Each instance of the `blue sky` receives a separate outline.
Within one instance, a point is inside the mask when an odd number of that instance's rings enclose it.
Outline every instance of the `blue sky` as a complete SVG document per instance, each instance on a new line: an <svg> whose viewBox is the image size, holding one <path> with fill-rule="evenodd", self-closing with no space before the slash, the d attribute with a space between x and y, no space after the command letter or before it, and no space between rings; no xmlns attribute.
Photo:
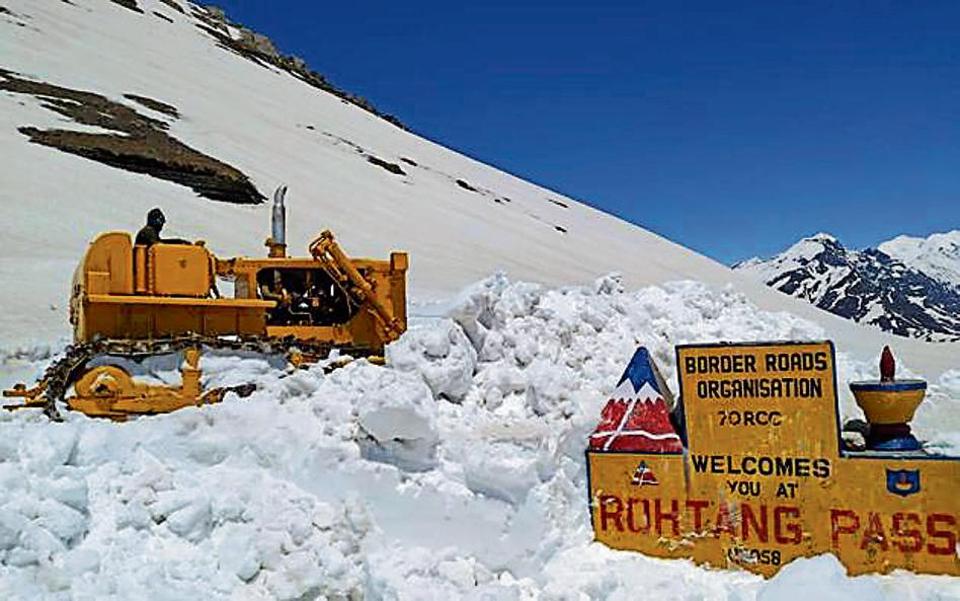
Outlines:
<svg viewBox="0 0 960 601"><path fill-rule="evenodd" d="M283 52L297 54L339 86L368 98L379 108L396 115L418 133L478 159L601 208L724 262L777 252L803 235L828 230L852 248L873 245L900 233L919 235L960 228L960 1L721 2L306 2L290 0L219 0L231 18L272 37Z"/></svg>

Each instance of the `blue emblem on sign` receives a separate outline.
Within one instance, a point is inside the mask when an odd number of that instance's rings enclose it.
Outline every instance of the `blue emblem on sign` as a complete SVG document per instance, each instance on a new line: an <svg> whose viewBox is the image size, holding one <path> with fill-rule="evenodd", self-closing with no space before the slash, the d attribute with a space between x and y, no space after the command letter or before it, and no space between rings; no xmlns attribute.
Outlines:
<svg viewBox="0 0 960 601"><path fill-rule="evenodd" d="M921 488L920 481L920 470L896 470L886 469L887 483L887 488L889 492L902 496L907 496L919 492Z"/></svg>

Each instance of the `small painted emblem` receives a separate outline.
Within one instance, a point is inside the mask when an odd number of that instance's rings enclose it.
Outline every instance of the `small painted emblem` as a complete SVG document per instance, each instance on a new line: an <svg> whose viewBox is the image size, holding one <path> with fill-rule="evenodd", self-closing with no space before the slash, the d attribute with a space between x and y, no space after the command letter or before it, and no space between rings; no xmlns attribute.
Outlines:
<svg viewBox="0 0 960 601"><path fill-rule="evenodd" d="M920 470L896 470L886 469L887 483L887 488L889 492L902 496L907 496L919 492L921 488L920 481Z"/></svg>
<svg viewBox="0 0 960 601"><path fill-rule="evenodd" d="M641 461L637 467L630 483L636 486L654 486L659 484L654 474L645 461Z"/></svg>

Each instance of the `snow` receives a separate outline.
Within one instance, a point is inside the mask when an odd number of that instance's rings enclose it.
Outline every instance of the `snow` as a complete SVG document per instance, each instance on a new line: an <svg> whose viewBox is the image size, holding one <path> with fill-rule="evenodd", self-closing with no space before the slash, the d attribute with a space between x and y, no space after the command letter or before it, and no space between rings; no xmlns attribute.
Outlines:
<svg viewBox="0 0 960 601"><path fill-rule="evenodd" d="M170 124L171 135L246 172L264 193L287 183L290 249L302 248L317 231L330 227L352 255L385 256L392 247L411 251L412 328L388 350L387 367L359 360L326 375L322 365L288 372L272 357L203 355L204 386L257 383L253 396L119 424L70 413L63 424L52 424L36 412L0 413L0 599L597 599L779 599L799 595L798 581L820 582L810 595L925 600L960 598L958 579L903 574L849 578L830 556L798 561L769 582L743 572L714 570L612 550L591 541L583 451L589 434L635 346L645 344L675 390L674 346L683 342L830 339L837 343L841 408L846 416L859 416L845 382L873 376L880 348L892 341L905 375L926 375L932 383L914 424L933 452L960 451L960 379L953 347L889 337L831 316L636 226L447 150L278 72L219 49L185 17L154 0L139 0L144 16L105 0L42 3L6 0L29 28L0 22L2 67L39 80L100 93L121 102L123 93L141 94L176 106L183 117ZM29 96L0 95L0 192L2 252L0 293L0 386L34 377L69 336L65 304L72 270L94 232L136 228L152 206L163 206L172 235L204 239L221 256L262 255L270 206L244 207L210 202L177 185L119 170L27 142L18 126L69 127ZM346 140L383 159L413 158L420 166L400 178L366 162ZM464 191L453 183L461 177L487 194ZM157 361L156 375L167 378L172 367ZM174 25L149 16L154 9L172 17Z"/></svg>
<svg viewBox="0 0 960 601"><path fill-rule="evenodd" d="M881 588L875 581L846 579L843 565L834 557L829 554L811 559L798 559L783 569L776 579L771 581L757 596L757 601L805 601L812 598L821 601L845 601L849 599L880 600L884 598Z"/></svg>
<svg viewBox="0 0 960 601"><path fill-rule="evenodd" d="M461 401L471 386L473 373L477 360L477 353L462 329L454 324L453 320L445 319L428 330L418 330L418 334L406 336L388 348L387 358L396 369L403 371L415 371L421 374L425 382L435 396L441 396L457 402Z"/></svg>
<svg viewBox="0 0 960 601"><path fill-rule="evenodd" d="M660 394L646 381L638 392L634 389L631 381L625 380L610 395L612 399L638 401L644 403L652 403L660 398Z"/></svg>
<svg viewBox="0 0 960 601"><path fill-rule="evenodd" d="M0 413L0 593L5 599L132 598L282 599L321 598L441 599L628 599L639 591L662 598L759 600L796 598L805 582L815 582L817 598L920 599L960 598L958 579L905 575L849 578L832 556L797 561L768 583L749 573L703 569L682 560L662 560L612 550L591 541L583 451L587 437L637 343L646 345L673 389L677 388L672 346L698 340L814 339L824 334L819 326L784 313L761 312L741 294L687 282L628 290L608 276L589 286L556 288L510 280L501 274L473 284L448 305L447 316L421 320L390 349L386 367L359 360L326 374L322 365L285 372L271 357L203 355L204 386L256 382L259 390L245 400L229 394L224 403L116 424L70 413L65 423L53 425L37 412ZM936 433L935 450L960 452L959 377L954 370L930 386L931 397L917 415L918 431ZM845 413L853 416L845 382L871 374L873 366L840 353L837 363Z"/></svg>

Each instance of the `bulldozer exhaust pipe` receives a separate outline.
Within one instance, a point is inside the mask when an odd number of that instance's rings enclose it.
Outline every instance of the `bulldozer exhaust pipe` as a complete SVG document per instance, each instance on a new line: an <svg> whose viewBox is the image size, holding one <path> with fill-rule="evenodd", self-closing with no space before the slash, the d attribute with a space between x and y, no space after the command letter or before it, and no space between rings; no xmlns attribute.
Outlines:
<svg viewBox="0 0 960 601"><path fill-rule="evenodd" d="M276 190L273 197L272 216L271 222L272 228L271 236L267 243L270 257L286 257L285 220L285 207L284 202L287 189L287 185L281 185Z"/></svg>

